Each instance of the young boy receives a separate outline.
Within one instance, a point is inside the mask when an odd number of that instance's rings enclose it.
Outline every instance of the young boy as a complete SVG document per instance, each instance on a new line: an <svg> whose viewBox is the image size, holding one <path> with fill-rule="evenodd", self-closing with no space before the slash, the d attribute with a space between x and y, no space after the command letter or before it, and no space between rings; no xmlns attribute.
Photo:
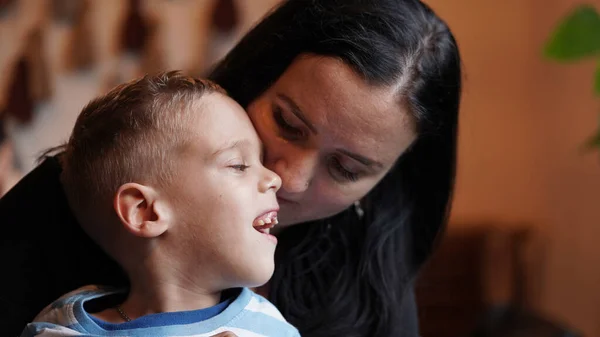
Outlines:
<svg viewBox="0 0 600 337"><path fill-rule="evenodd" d="M79 116L63 156L63 171L61 179L72 209L84 230L123 267L130 279L130 289L126 293L91 285L67 294L46 308L24 330L21 336L211 336L228 330L239 336L299 336L298 331L286 321L274 306L248 289L266 283L273 273L276 239L268 230L277 223L278 206L275 194L281 183L280 178L261 164L261 143L244 109L227 96L221 88L211 82L184 77L175 71L143 78L120 86L89 103Z"/></svg>

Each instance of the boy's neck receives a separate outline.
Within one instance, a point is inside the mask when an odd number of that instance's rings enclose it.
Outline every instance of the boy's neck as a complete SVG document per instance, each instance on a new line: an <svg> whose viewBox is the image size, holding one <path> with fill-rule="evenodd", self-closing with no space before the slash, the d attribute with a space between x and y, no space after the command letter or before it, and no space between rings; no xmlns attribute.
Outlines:
<svg viewBox="0 0 600 337"><path fill-rule="evenodd" d="M197 310L211 307L219 303L221 298L221 292L212 292L196 289L191 289L173 284L156 284L151 287L147 287L139 284L135 287L133 283L126 301L120 306L132 320L145 315L156 313Z"/></svg>
<svg viewBox="0 0 600 337"><path fill-rule="evenodd" d="M161 278L152 277L157 275L137 275L137 278L130 274L130 279L131 287L126 300L119 306L122 311L133 320L142 316L158 313L197 310L211 307L219 303L221 299L221 291L212 291L184 282L174 274L170 274L169 276ZM101 315L105 317L116 317L113 313L109 313L109 316ZM122 321L119 317L116 322Z"/></svg>

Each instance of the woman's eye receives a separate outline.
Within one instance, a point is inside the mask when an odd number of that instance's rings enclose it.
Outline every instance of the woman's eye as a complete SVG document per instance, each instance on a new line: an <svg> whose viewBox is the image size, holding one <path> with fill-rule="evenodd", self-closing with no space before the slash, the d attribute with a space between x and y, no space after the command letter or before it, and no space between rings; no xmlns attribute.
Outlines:
<svg viewBox="0 0 600 337"><path fill-rule="evenodd" d="M243 164L239 164L237 165L230 165L229 167L241 172L244 172L251 166Z"/></svg>
<svg viewBox="0 0 600 337"><path fill-rule="evenodd" d="M341 163L339 159L335 158L334 157L331 161L332 170L335 172L331 172L335 179L343 181L352 182L357 181L359 178L359 174L354 172L352 172L345 168Z"/></svg>
<svg viewBox="0 0 600 337"><path fill-rule="evenodd" d="M283 111L280 107L273 105L273 116L276 123L282 132L284 137L286 138L295 140L300 138L304 135L303 131L293 126L287 121L283 115Z"/></svg>

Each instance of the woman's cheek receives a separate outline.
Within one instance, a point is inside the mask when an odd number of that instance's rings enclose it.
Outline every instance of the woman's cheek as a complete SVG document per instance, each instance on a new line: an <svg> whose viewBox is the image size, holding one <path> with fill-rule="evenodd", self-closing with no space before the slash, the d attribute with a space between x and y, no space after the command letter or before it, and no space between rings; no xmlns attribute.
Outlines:
<svg viewBox="0 0 600 337"><path fill-rule="evenodd" d="M337 190L333 191L329 195L329 200L332 200L335 205L333 207L337 208L339 212L353 205L355 201L360 201L375 185L379 179L369 178L365 178L364 180L360 180L356 182L350 182L344 185L339 186Z"/></svg>
<svg viewBox="0 0 600 337"><path fill-rule="evenodd" d="M341 212L351 205L355 201L352 196L352 195L340 190L338 186L331 186L335 184L332 180L331 182L321 182L315 186L315 190L311 199L310 203L313 209L318 210L318 214L324 216L331 216Z"/></svg>

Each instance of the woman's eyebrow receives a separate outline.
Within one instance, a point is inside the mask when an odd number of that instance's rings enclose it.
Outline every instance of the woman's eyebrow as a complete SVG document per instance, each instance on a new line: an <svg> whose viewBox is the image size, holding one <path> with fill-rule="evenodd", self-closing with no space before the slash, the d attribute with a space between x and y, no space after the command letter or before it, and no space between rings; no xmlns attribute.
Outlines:
<svg viewBox="0 0 600 337"><path fill-rule="evenodd" d="M337 151L347 156L352 158L366 166L376 168L383 168L383 164L377 161L358 154L342 149L337 149Z"/></svg>
<svg viewBox="0 0 600 337"><path fill-rule="evenodd" d="M285 103L294 115L302 121L308 127L310 131L316 135L317 134L318 134L317 130L308 120L304 114L295 102L289 97L283 94L280 93L276 95L279 99L285 102Z"/></svg>

